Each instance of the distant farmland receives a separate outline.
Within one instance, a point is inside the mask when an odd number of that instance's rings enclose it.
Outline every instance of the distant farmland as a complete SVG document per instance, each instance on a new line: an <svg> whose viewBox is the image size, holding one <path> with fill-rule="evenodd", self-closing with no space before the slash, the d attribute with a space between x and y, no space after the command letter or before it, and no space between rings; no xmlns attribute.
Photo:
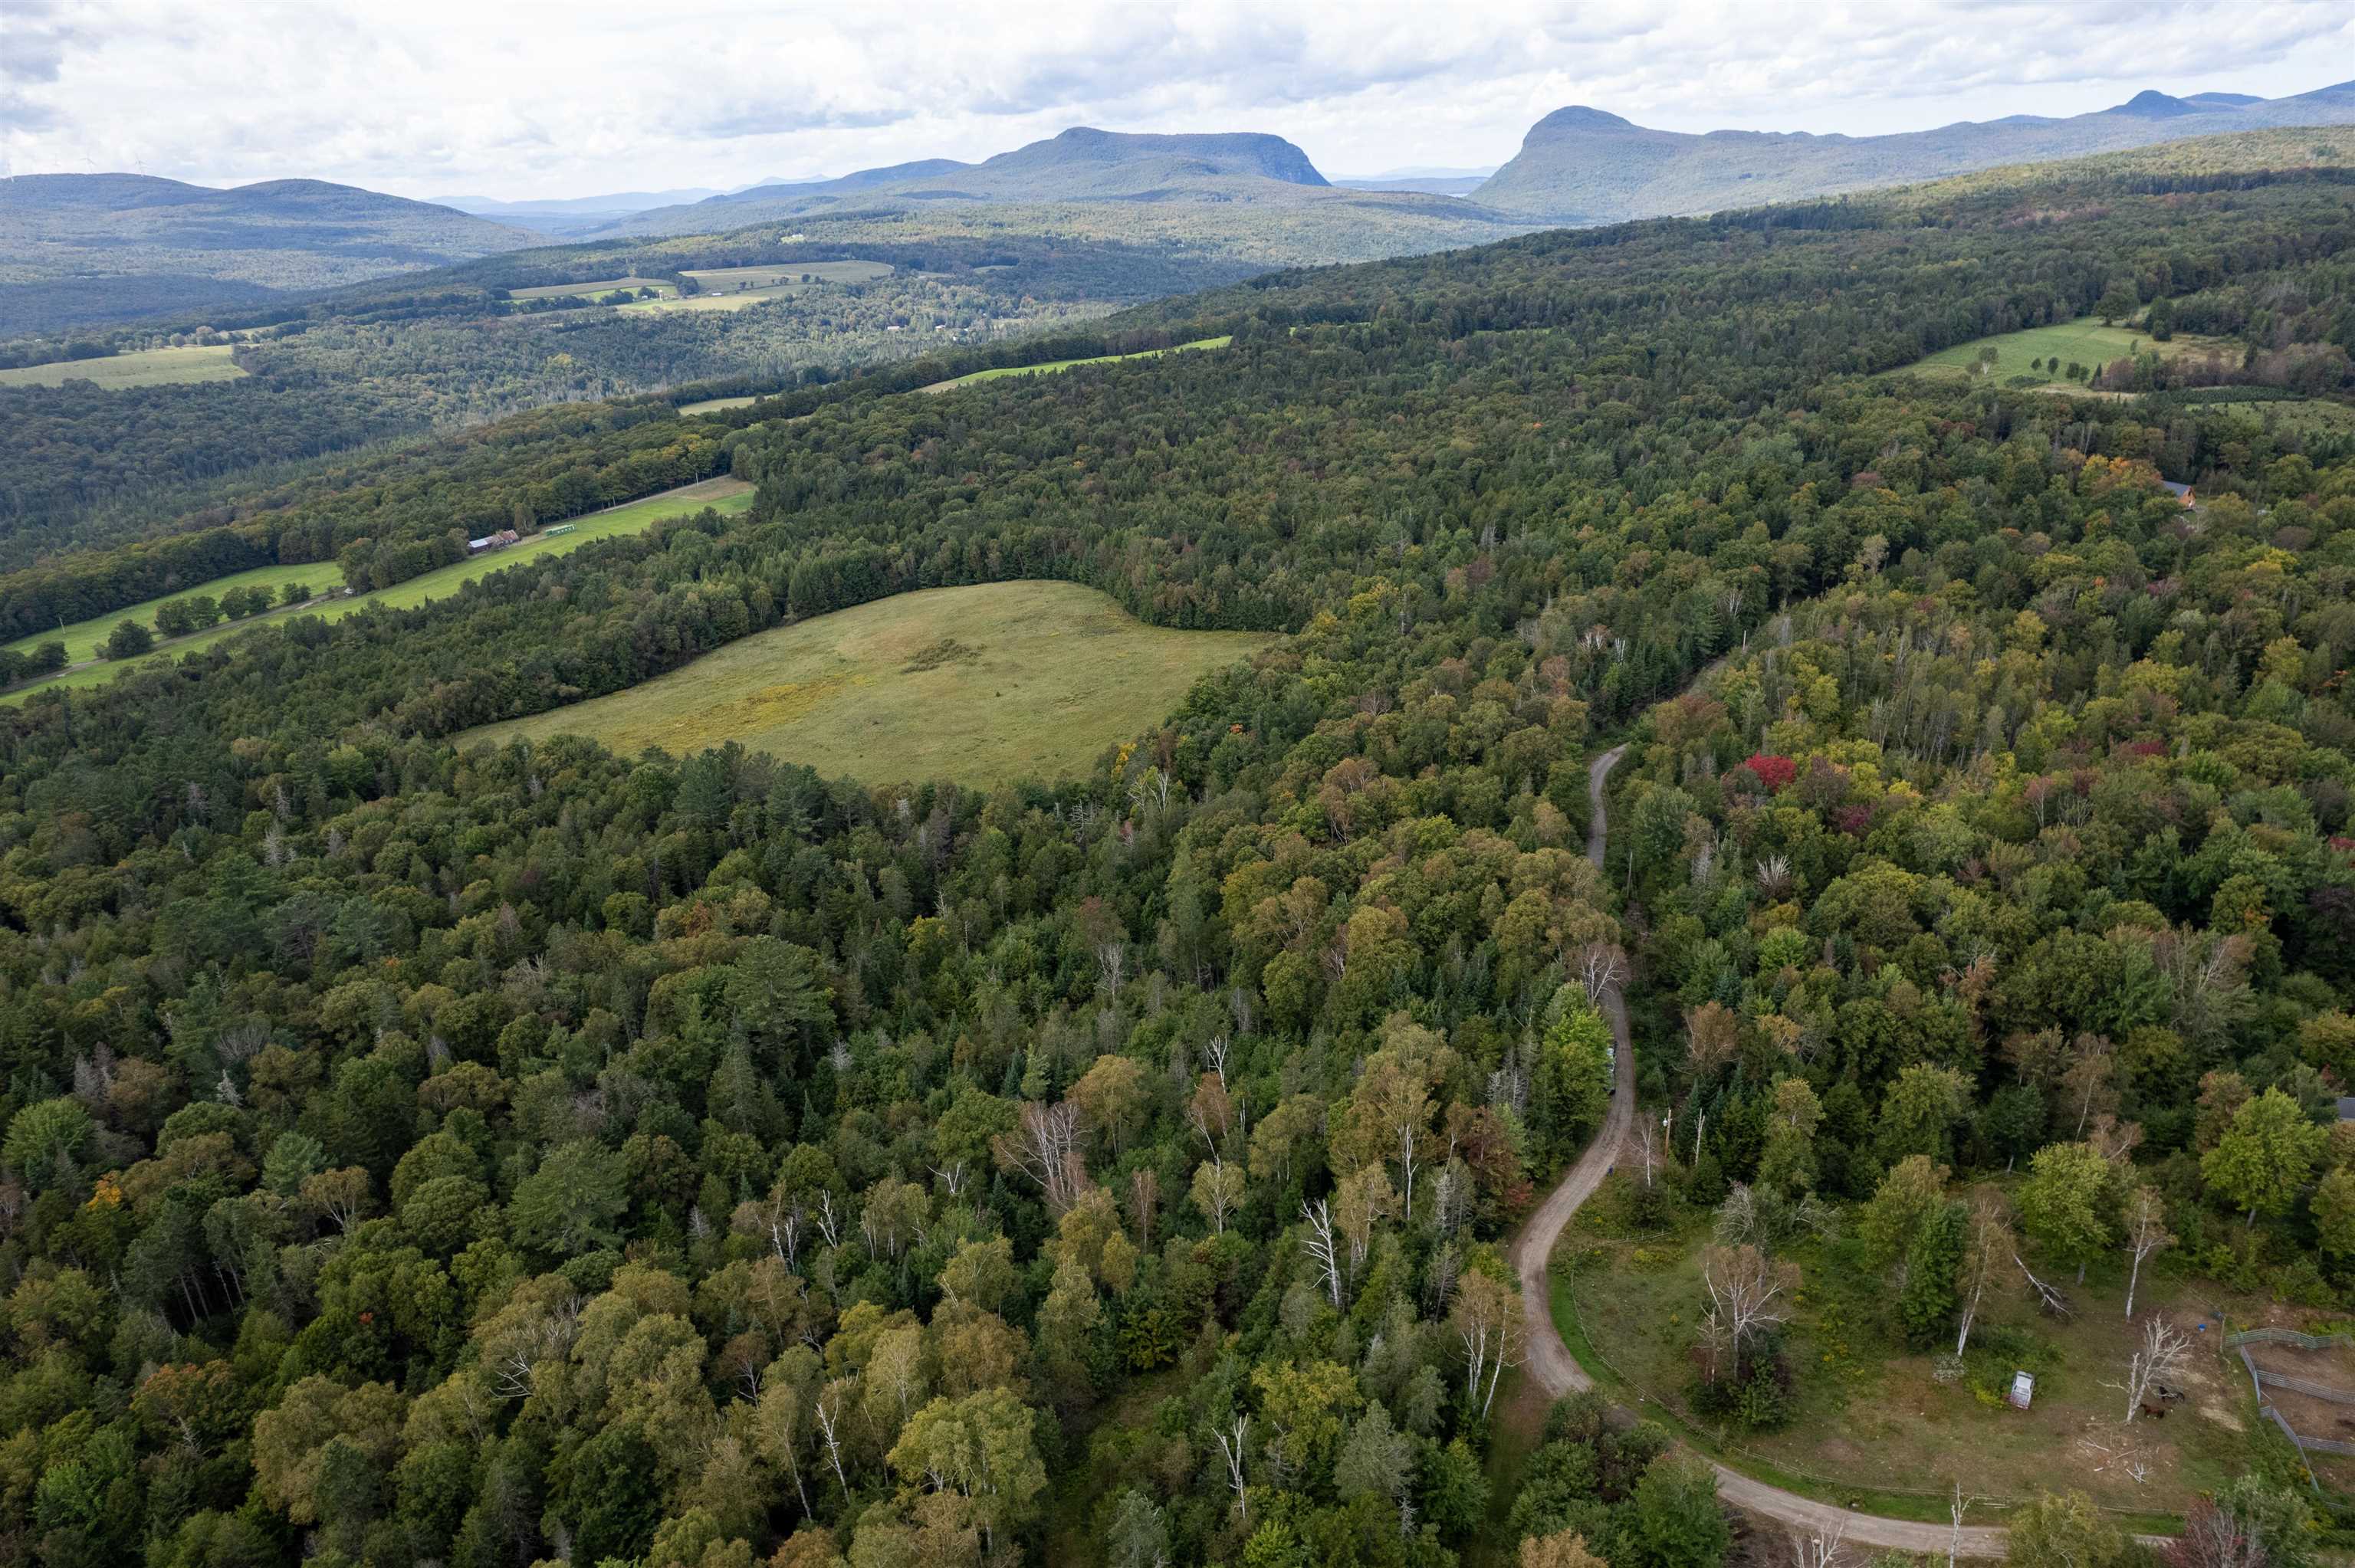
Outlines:
<svg viewBox="0 0 2355 1568"><path fill-rule="evenodd" d="M2033 376L2064 390L2077 387L2064 374L2068 364L2079 364L2096 373L2113 361L2140 353L2155 353L2167 359L2199 355L2229 347L2219 340L2179 334L2165 342L2154 341L2147 333L2126 325L2105 325L2089 317L2067 323L2000 334L1949 347L1905 367L1904 371L1955 377L1969 376L1987 350L1996 355L1988 374L1998 382L2009 383L2014 377Z"/></svg>
<svg viewBox="0 0 2355 1568"><path fill-rule="evenodd" d="M0 386L60 387L69 379L89 380L106 389L232 381L249 374L232 361L233 344L170 347L131 352L96 358L69 360L0 371Z"/></svg>
<svg viewBox="0 0 2355 1568"><path fill-rule="evenodd" d="M595 301L615 291L635 291L644 289L652 289L661 295L668 296L677 293L676 285L665 280L635 277L627 277L605 281L547 285L509 291L509 296L518 301L574 296Z"/></svg>
<svg viewBox="0 0 2355 1568"><path fill-rule="evenodd" d="M688 270L681 274L699 286L698 293L655 301L638 301L622 308L642 312L677 309L732 310L795 295L823 286L870 281L890 275L894 269L882 262L847 260L801 261L749 267Z"/></svg>
<svg viewBox="0 0 2355 1568"><path fill-rule="evenodd" d="M445 566L388 588L361 595L332 598L297 612L336 620L374 605L410 609L456 593L468 581L545 557L564 554L601 538L642 532L663 519L694 514L707 507L730 515L751 507L754 487L741 480L724 476L581 516L534 535L515 546ZM273 567L214 580L54 632L27 637L10 645L26 651L63 635L69 643L69 658L85 659L117 622L128 619L151 626L155 609L167 599L218 593L232 586L276 586L292 577L331 590L342 588L342 576L333 562L305 567ZM86 663L0 697L0 705L11 704L48 686L80 687L103 683L143 660ZM266 617L221 623L208 630L160 644L153 657L173 659L251 628Z"/></svg>
<svg viewBox="0 0 2355 1568"><path fill-rule="evenodd" d="M1144 625L1101 591L1060 581L1023 581L911 592L738 640L673 672L623 691L460 736L460 744L583 734L626 756L653 745L684 756L731 740L832 775L879 783L944 779L976 785L1067 777L1167 715L1194 681L1274 641L1263 633L1175 630Z"/></svg>

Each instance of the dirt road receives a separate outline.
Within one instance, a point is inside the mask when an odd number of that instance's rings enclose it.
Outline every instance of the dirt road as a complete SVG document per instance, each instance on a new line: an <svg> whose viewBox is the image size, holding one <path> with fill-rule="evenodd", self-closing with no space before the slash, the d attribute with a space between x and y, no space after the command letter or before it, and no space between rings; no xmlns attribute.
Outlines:
<svg viewBox="0 0 2355 1568"><path fill-rule="evenodd" d="M1552 1320L1547 1265L1564 1224L1610 1172L1636 1114L1633 1059L1625 1006L1615 990L1606 997L1604 1009L1616 1043L1616 1074L1612 1103L1604 1125L1590 1147L1540 1206L1522 1231L1513 1256L1524 1299L1529 1332L1527 1371L1550 1395L1591 1389L1593 1381L1572 1356ZM1852 1547L1945 1555L1952 1545L1966 1558L2001 1559L2008 1532L1998 1527L1966 1526L1956 1538L1952 1527L1869 1515L1810 1499L1755 1480L1721 1464L1715 1465L1721 1499L1743 1511L1829 1538L1835 1531ZM1599 868L1604 862L1607 825L1605 798L1607 778L1626 749L1622 746L1598 756L1590 768L1591 820L1587 854Z"/></svg>

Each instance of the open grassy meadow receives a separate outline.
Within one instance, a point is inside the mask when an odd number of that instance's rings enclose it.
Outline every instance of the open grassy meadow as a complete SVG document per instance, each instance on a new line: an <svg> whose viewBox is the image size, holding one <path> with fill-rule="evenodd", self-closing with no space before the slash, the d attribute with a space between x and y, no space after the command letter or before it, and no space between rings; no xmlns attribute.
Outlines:
<svg viewBox="0 0 2355 1568"><path fill-rule="evenodd" d="M981 382L1006 377L1053 373L1080 366L1157 356L1163 354L1222 347L1231 343L1231 335L1222 335L1174 345L1170 348L1146 350L1128 355L1109 355L1041 363L1033 365L986 369L924 387L922 392L940 393Z"/></svg>
<svg viewBox="0 0 2355 1568"><path fill-rule="evenodd" d="M568 534L539 534L507 549L444 567L383 589L352 597L336 598L298 611L336 620L375 604L407 609L453 594L469 580L549 556L561 555L597 539L643 531L662 519L690 514L709 507L730 515L751 506L754 487L739 479L719 478L579 517ZM342 577L332 563L293 567L266 567L198 585L171 598L218 593L230 586L258 586L261 574L314 582L323 588L340 588ZM68 629L69 657L78 660L90 657L77 647L91 648L118 622L128 618L150 625L161 598ZM141 661L85 664L12 693L0 702L12 703L49 686L79 687L101 683ZM176 658L272 618L259 617L229 623L161 644L150 658ZM11 645L27 649L60 634L51 632Z"/></svg>
<svg viewBox="0 0 2355 1568"><path fill-rule="evenodd" d="M2039 383L2076 390L2064 371L2072 362L2095 370L2117 359L2153 351L2169 359L2226 350L2220 341L2179 333L2167 342L2154 342L2147 334L2127 325L2107 326L2087 316L2073 322L1997 335L1950 347L1903 368L1902 373L1928 373L1959 378L1970 376L1986 349L1996 352L1992 378L2000 385L2023 376L2041 377ZM2062 364L2058 370L2051 366L2056 356Z"/></svg>
<svg viewBox="0 0 2355 1568"><path fill-rule="evenodd" d="M60 387L69 379L88 379L105 390L236 380L249 374L232 361L233 344L212 344L141 350L96 358L72 360L0 370L0 386Z"/></svg>
<svg viewBox="0 0 2355 1568"><path fill-rule="evenodd" d="M741 639L670 673L622 692L517 721L468 732L462 743L581 733L627 756L652 746L685 755L730 740L819 770L879 782L943 779L976 785L1067 776L1166 714L1194 680L1273 641L1267 634L1172 630L1145 626L1101 591L1059 581L1023 581L913 592Z"/></svg>
<svg viewBox="0 0 2355 1568"><path fill-rule="evenodd" d="M753 394L737 397L714 398L680 406L677 412L684 417L690 417L751 406L759 399Z"/></svg>
<svg viewBox="0 0 2355 1568"><path fill-rule="evenodd" d="M1626 1223L1632 1171L1622 1171L1572 1220L1552 1258L1554 1319L1575 1355L1621 1399L1671 1416L1671 1425L1733 1465L1774 1484L1888 1514L1944 1520L1952 1481L1991 1505L1976 1522L2000 1522L2000 1507L2066 1485L2121 1512L2172 1513L2188 1495L2222 1484L2248 1464L2254 1408L2240 1362L2222 1356L2222 1334L2279 1313L2267 1303L2147 1267L2137 1298L2137 1319L2160 1310L2193 1335L2193 1355L2172 1382L2189 1396L2168 1417L2124 1424L2119 1382L2140 1330L2123 1317L2124 1271L2098 1265L2082 1287L2062 1276L2075 1315L2055 1320L2014 1292L1985 1309L1961 1361L1905 1349L1890 1326L1890 1290L1881 1275L1864 1266L1852 1236L1786 1248L1803 1272L1785 1338L1785 1358L1794 1375L1791 1417L1780 1429L1741 1436L1694 1411L1692 1351L1706 1298L1698 1272L1709 1216L1690 1215L1667 1233L1643 1234ZM2035 1376L2031 1409L2014 1410L2001 1397L2017 1370Z"/></svg>

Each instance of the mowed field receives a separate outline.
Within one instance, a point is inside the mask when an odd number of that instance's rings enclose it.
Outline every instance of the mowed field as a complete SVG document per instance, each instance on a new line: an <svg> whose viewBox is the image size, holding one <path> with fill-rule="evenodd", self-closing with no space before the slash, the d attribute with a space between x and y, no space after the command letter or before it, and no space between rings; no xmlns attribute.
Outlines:
<svg viewBox="0 0 2355 1568"><path fill-rule="evenodd" d="M1164 354L1223 347L1231 342L1231 335L1222 335L1174 345L1170 348L1141 351L1134 354L1092 356L1023 366L990 368L922 387L922 392L940 393L986 381L1007 377L1052 373L1081 366L1160 356Z"/></svg>
<svg viewBox="0 0 2355 1568"><path fill-rule="evenodd" d="M2167 342L2156 342L2141 331L2127 326L2105 326L2089 316L2073 322L1998 335L1955 345L1905 367L1899 373L1923 372L1966 378L1986 348L1998 352L1992 376L1998 385L2017 376L2039 376L2050 384L2070 389L2081 385L2068 381L2064 367L2073 362L2096 370L2119 358L2154 351L2166 359L2228 351L2222 341L2179 334ZM2061 361L2061 369L2049 368L2055 356ZM2035 367L2041 360L2048 368Z"/></svg>
<svg viewBox="0 0 2355 1568"><path fill-rule="evenodd" d="M85 379L107 389L227 381L243 378L248 373L232 362L233 344L161 348L0 370L0 386L61 387L68 379Z"/></svg>
<svg viewBox="0 0 2355 1568"><path fill-rule="evenodd" d="M731 740L831 776L847 775L876 783L939 779L976 785L1068 776L1165 715L1196 679L1273 641L1270 634L1174 630L1146 626L1098 590L1057 581L1024 581L912 592L742 639L670 673L619 693L461 736L461 745L579 733L627 756L655 746L682 756Z"/></svg>
<svg viewBox="0 0 2355 1568"><path fill-rule="evenodd" d="M576 518L572 532L552 535L544 532L506 550L443 567L384 589L333 599L299 611L336 620L374 605L410 609L458 591L467 581L549 556L565 554L596 539L644 531L660 520L691 514L709 507L726 515L741 513L751 505L754 487L740 479L719 478ZM12 703L51 686L79 687L101 683L143 661L85 664L0 698L0 703ZM221 624L188 637L160 644L152 658L176 658L246 630L270 616ZM69 633L94 627L100 638L124 618L151 625L160 598L68 629ZM261 569L315 580L322 588L341 588L341 573L331 564ZM219 591L255 575L248 573L197 585L170 599ZM50 632L13 645L28 648L59 635Z"/></svg>

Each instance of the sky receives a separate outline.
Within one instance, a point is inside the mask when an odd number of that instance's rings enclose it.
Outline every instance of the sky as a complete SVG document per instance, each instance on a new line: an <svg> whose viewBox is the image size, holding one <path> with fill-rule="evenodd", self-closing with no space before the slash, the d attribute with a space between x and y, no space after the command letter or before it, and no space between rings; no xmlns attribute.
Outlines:
<svg viewBox="0 0 2355 1568"><path fill-rule="evenodd" d="M2110 107L2141 90L2293 94L2355 77L2355 6L2343 0L1973 0L1969 3L1487 0L1483 5L1189 0L1185 4L709 4L700 0L0 0L0 172L131 171L213 185L311 176L412 196L557 197L820 176L921 157L978 159L1080 124L1135 132L1256 131L1289 137L1329 176L1503 163L1544 112L1582 102L1659 128L1887 132L2019 113L2063 115Z"/></svg>

